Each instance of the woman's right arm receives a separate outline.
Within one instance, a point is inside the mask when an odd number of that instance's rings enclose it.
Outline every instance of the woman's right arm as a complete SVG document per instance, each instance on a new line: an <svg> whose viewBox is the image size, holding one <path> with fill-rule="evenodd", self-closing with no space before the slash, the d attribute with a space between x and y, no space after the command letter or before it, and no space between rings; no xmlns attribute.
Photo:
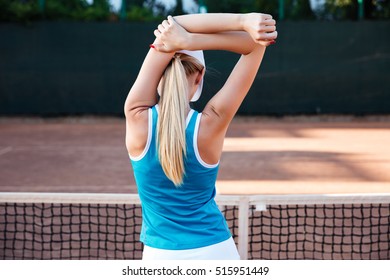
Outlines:
<svg viewBox="0 0 390 280"><path fill-rule="evenodd" d="M186 30L191 33L214 34L229 31L246 31L253 39L257 43L267 46L269 42L277 38L276 26L276 22L271 15L259 13L239 14L228 14L230 13L222 14L211 13L209 14L195 14L179 16L174 17L174 20Z"/></svg>

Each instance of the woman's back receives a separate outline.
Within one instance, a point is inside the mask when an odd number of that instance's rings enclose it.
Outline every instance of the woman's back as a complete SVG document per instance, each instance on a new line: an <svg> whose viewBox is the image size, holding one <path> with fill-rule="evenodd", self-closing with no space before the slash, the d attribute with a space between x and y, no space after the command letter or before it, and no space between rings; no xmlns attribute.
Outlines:
<svg viewBox="0 0 390 280"><path fill-rule="evenodd" d="M185 173L182 185L177 187L167 178L161 167L158 157L156 141L156 128L158 121L158 105L149 110L148 139L143 153L137 158L131 157L136 182L140 198L143 203L143 214L146 218L142 226L141 241L151 247L162 249L189 249L201 247L221 242L230 237L230 233L227 225L214 200L215 194L215 183L218 171L218 164L208 165L200 158L197 146L197 139L200 120L202 115L194 110L190 111L187 118L186 129L187 148L185 162Z"/></svg>

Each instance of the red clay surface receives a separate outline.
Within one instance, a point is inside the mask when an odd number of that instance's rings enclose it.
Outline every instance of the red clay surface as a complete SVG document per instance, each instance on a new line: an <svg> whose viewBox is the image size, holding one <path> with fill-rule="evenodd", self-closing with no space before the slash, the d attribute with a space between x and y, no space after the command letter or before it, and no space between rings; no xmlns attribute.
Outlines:
<svg viewBox="0 0 390 280"><path fill-rule="evenodd" d="M315 118L299 117L278 119L254 117L237 117L232 124L226 138L217 185L219 193L232 194L311 193L390 193L390 117L360 118ZM124 144L125 124L123 119L106 118L22 119L0 118L0 192L77 192L100 193L135 193L136 189L131 167Z"/></svg>

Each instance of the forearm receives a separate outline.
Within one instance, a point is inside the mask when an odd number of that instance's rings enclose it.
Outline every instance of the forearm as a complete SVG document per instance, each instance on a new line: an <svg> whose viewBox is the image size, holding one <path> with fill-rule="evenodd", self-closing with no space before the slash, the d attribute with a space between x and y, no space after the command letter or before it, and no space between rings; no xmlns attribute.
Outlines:
<svg viewBox="0 0 390 280"><path fill-rule="evenodd" d="M241 31L235 31L233 32L226 32L211 34L190 33L188 40L183 47L183 49L192 50L224 50L241 54L248 54L253 51L257 44L253 41L251 37L248 33Z"/></svg>
<svg viewBox="0 0 390 280"><path fill-rule="evenodd" d="M183 15L174 17L175 21L181 25L186 30L191 33L216 33L228 31L244 31L244 14L218 13L211 13L209 14L197 14Z"/></svg>
<svg viewBox="0 0 390 280"><path fill-rule="evenodd" d="M169 16L168 19L163 21L154 32L157 39L161 40L162 44L155 46L158 51L167 52L172 52L183 49L194 50L212 50L214 49L230 51L243 54L248 54L254 49L256 44L260 44L264 46L268 46L273 43L277 36L275 24L275 20L273 20L271 15L263 14L252 13L248 14L199 14L179 16L175 18Z"/></svg>

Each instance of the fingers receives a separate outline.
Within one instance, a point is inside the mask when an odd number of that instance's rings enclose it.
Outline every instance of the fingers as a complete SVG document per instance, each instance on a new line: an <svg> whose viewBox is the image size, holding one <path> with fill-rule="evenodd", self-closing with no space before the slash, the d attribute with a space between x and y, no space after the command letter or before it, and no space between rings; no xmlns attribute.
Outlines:
<svg viewBox="0 0 390 280"><path fill-rule="evenodd" d="M278 36L278 32L276 31L272 31L274 32L265 33L264 36L265 34L265 39L272 40L276 40Z"/></svg>
<svg viewBox="0 0 390 280"><path fill-rule="evenodd" d="M172 16L169 15L167 19L167 20L169 24L173 24L176 23Z"/></svg>
<svg viewBox="0 0 390 280"><path fill-rule="evenodd" d="M263 19L266 20L272 20L273 19L272 15L268 14L261 14Z"/></svg>
<svg viewBox="0 0 390 280"><path fill-rule="evenodd" d="M169 30L169 28L173 25L171 24L175 23L173 18L172 16L168 16L168 19L163 21L162 23L158 25L157 29L160 33L164 33L165 31Z"/></svg>
<svg viewBox="0 0 390 280"><path fill-rule="evenodd" d="M276 22L273 18L272 15L266 14L258 14L257 19L253 22L251 34L252 38L258 43L262 45L267 46L274 44L278 36L278 32L276 30Z"/></svg>
<svg viewBox="0 0 390 280"><path fill-rule="evenodd" d="M272 32L276 30L276 22L273 18L262 21L261 25L262 25L264 31L268 32Z"/></svg>
<svg viewBox="0 0 390 280"><path fill-rule="evenodd" d="M270 40L268 41L274 40L276 39L278 34L277 31L272 31L274 32L260 32L258 33L253 37L255 41L259 41Z"/></svg>
<svg viewBox="0 0 390 280"><path fill-rule="evenodd" d="M162 23L162 25L164 28L168 28L170 25L170 23L166 20L165 19Z"/></svg>
<svg viewBox="0 0 390 280"><path fill-rule="evenodd" d="M165 27L161 24L158 25L158 31L159 29L160 33L163 33L165 31Z"/></svg>
<svg viewBox="0 0 390 280"><path fill-rule="evenodd" d="M276 26L261 26L260 30L264 31L265 32L272 32L276 31Z"/></svg>
<svg viewBox="0 0 390 280"><path fill-rule="evenodd" d="M267 19L269 20L264 20L263 23L264 25L269 26L275 26L276 25L276 21L273 19Z"/></svg>
<svg viewBox="0 0 390 280"><path fill-rule="evenodd" d="M157 28L155 31L154 29L154 35L157 37L155 38L160 38L161 37L161 33Z"/></svg>
<svg viewBox="0 0 390 280"><path fill-rule="evenodd" d="M160 52L172 52L170 44L172 43L172 37L175 33L174 32L175 28L174 24L176 24L172 16L170 16L167 18L168 19L161 22L154 31L154 34L157 39L161 42L163 42L163 44L153 44L151 47Z"/></svg>

